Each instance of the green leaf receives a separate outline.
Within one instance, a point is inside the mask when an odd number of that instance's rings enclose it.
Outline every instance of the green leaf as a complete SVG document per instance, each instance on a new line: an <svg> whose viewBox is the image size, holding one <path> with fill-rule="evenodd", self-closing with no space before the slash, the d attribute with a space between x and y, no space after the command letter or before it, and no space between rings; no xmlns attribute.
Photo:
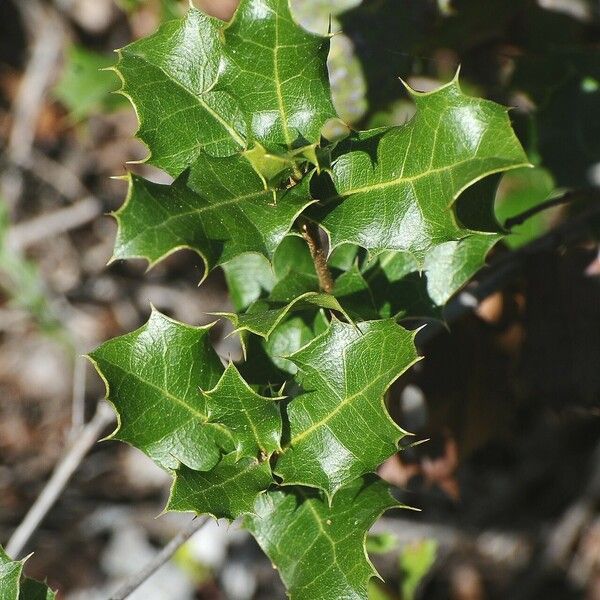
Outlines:
<svg viewBox="0 0 600 600"><path fill-rule="evenodd" d="M276 154L319 142L322 127L327 120L335 115L330 92L326 61L329 49L329 39L307 32L295 22L290 12L288 0L242 0L232 20L224 30L223 62L216 89L226 91L238 100L248 123L253 141L258 142L267 150Z"/></svg>
<svg viewBox="0 0 600 600"><path fill-rule="evenodd" d="M284 306L272 308L270 304L262 301L257 302L245 314L227 313L215 313L230 320L238 332L250 332L263 338L268 339L278 325L293 311L309 308L323 308L338 311L345 315L344 310L335 297L329 294L316 292L308 292L298 297Z"/></svg>
<svg viewBox="0 0 600 600"><path fill-rule="evenodd" d="M229 454L223 458L219 464L208 472L199 472L183 466L177 470L167 509L175 511L190 511L200 514L208 513L216 518L226 518L232 520L244 514L252 512L258 494L266 490L273 481L269 464L265 461L260 462L254 458L244 458L237 462L235 454Z"/></svg>
<svg viewBox="0 0 600 600"><path fill-rule="evenodd" d="M295 163L294 157L287 157L281 165L275 155L317 144L324 122L335 115L330 93L326 63L330 39L309 33L295 23L289 11L288 0L242 0L231 22L227 25L192 8L183 19L167 22L153 35L129 45L120 51L116 69L123 81L122 93L132 100L140 122L139 136L150 149L149 162L176 177L195 161L202 149L214 156L228 156L257 144L270 153L270 160L250 153L249 157L266 181Z"/></svg>
<svg viewBox="0 0 600 600"><path fill-rule="evenodd" d="M237 312L247 308L264 294L270 292L275 282L275 277L270 263L264 256L253 253L244 253L234 258L223 265L223 269L226 280L230 298Z"/></svg>
<svg viewBox="0 0 600 600"><path fill-rule="evenodd" d="M235 438L237 457L243 456L267 458L273 453L280 450L280 445L282 430L282 423L280 411L276 401L282 398L269 398L261 396L251 389L243 379L234 365L229 364L218 383L212 390L203 392L208 414L209 422L223 425L232 432Z"/></svg>
<svg viewBox="0 0 600 600"><path fill-rule="evenodd" d="M385 532L384 533L374 534L369 534L367 538L366 545L367 551L371 554L385 554L390 552L398 547L398 538L393 534Z"/></svg>
<svg viewBox="0 0 600 600"><path fill-rule="evenodd" d="M136 111L140 124L138 135L150 150L149 162L176 177L194 162L203 149L212 156L229 156L246 147L246 121L234 99L224 91L213 89L217 80L222 52L222 22L210 17L195 9L190 9L184 18L165 22L154 35L132 43L119 51L119 59L116 69L123 82L122 93L130 99Z"/></svg>
<svg viewBox="0 0 600 600"><path fill-rule="evenodd" d="M303 316L293 316L277 326L263 343L268 355L277 367L282 370L293 375L297 373L297 367L290 361L282 357L287 356L298 350L316 336L313 329Z"/></svg>
<svg viewBox="0 0 600 600"><path fill-rule="evenodd" d="M353 325L334 320L326 332L292 355L288 357L299 369L297 380L305 392L288 403L287 411L290 425L289 443L277 460L274 472L283 479L284 484L301 484L322 489L331 498L338 489L365 473L374 471L378 465L395 452L404 432L392 421L385 407L384 395L390 384L419 359L413 342L414 334L405 330L391 320L365 322Z"/></svg>
<svg viewBox="0 0 600 600"><path fill-rule="evenodd" d="M24 578L21 585L19 600L56 600L56 593L45 584L29 578Z"/></svg>
<svg viewBox="0 0 600 600"><path fill-rule="evenodd" d="M197 470L208 470L219 462L222 450L233 451L235 446L231 433L221 425L208 422L208 413L204 398L200 393L199 388L207 390L215 387L224 369L209 340L209 327L193 327L177 323L153 309L148 322L136 331L108 341L93 352L89 356L105 383L108 400L112 402L117 412L119 424L112 436L140 449L161 466L174 470L181 463Z"/></svg>
<svg viewBox="0 0 600 600"><path fill-rule="evenodd" d="M76 45L72 45L67 49L64 66L60 79L54 89L54 95L68 110L72 121L79 121L94 113L112 111L126 104L123 97L114 93L118 88L118 80L114 73L107 70L113 63L113 57L97 53Z"/></svg>
<svg viewBox="0 0 600 600"><path fill-rule="evenodd" d="M403 600L413 600L420 583L431 569L436 560L438 547L437 541L430 538L416 544L406 546L400 556L399 563L402 576L401 588Z"/></svg>
<svg viewBox="0 0 600 600"><path fill-rule="evenodd" d="M276 193L265 190L262 180L242 156L216 158L201 152L190 171L183 174L170 186L156 184L131 174L129 195L124 205L115 214L119 227L113 258L145 257L152 266L169 254L181 248L188 248L196 251L205 263L207 273L215 266L226 262L245 252L254 252L270 257L288 232L297 216L312 202L308 189L308 179L293 187Z"/></svg>
<svg viewBox="0 0 600 600"><path fill-rule="evenodd" d="M387 485L373 474L355 480L340 490L335 496L331 505L317 494L298 488L270 491L258 497L254 509L256 514L246 518L246 525L279 572L291 600L325 600L340 599L367 600L367 588L369 580L377 574L367 557L365 549L365 540L368 530L383 512L398 505L389 493Z"/></svg>
<svg viewBox="0 0 600 600"><path fill-rule="evenodd" d="M56 594L45 584L26 577L22 578L23 568L25 560L16 561L11 559L6 553L2 547L0 547L0 600L55 600Z"/></svg>
<svg viewBox="0 0 600 600"><path fill-rule="evenodd" d="M502 180L498 192L498 202L496 206L496 212L498 219L502 222L540 204L550 198L555 188L554 180L550 172L542 168L516 170L506 174ZM544 211L526 220L523 224L513 227L510 234L505 239L506 244L513 249L525 244L540 236L550 228L552 221L556 216L556 209Z"/></svg>
<svg viewBox="0 0 600 600"><path fill-rule="evenodd" d="M323 206L317 214L321 224L329 232L332 248L344 243L355 243L376 253L387 249L411 253L421 265L427 252L434 246L465 237L470 232L459 224L451 206L464 189L492 173L527 165L527 159L511 128L506 109L489 101L468 97L461 91L456 79L432 93L420 93L409 90L418 108L416 114L406 126L360 132L337 146L332 172L335 194L323 197Z"/></svg>
<svg viewBox="0 0 600 600"><path fill-rule="evenodd" d="M459 240L442 243L431 248L425 256L421 267L413 255L403 252L386 251L362 265L359 270L356 265L338 278L334 293L349 314L356 318L395 317L405 319L426 318L443 319L443 306L459 290L485 265L486 256L494 245L503 238L504 232L494 217L494 201L499 177L488 177L465 190L459 198L457 205L457 217L469 230L466 236Z"/></svg>
<svg viewBox="0 0 600 600"><path fill-rule="evenodd" d="M13 561L4 551L0 546L0 600L18 600L19 594L19 584L23 568L23 561Z"/></svg>
<svg viewBox="0 0 600 600"><path fill-rule="evenodd" d="M490 250L503 236L493 234L479 235L475 234L464 238L460 240L447 242L434 247L426 256L424 267L427 274L427 290L430 297L438 306L443 306L457 290L461 288L471 277L485 265L485 259Z"/></svg>

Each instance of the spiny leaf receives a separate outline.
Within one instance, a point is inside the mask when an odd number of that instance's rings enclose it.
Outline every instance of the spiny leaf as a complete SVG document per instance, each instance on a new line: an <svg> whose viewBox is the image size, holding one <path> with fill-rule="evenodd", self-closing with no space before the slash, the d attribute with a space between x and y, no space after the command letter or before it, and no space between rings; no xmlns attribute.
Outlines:
<svg viewBox="0 0 600 600"><path fill-rule="evenodd" d="M18 600L19 594L19 585L24 564L20 561L13 561L4 551L0 546L0 600Z"/></svg>
<svg viewBox="0 0 600 600"><path fill-rule="evenodd" d="M119 227L114 254L115 258L145 257L152 265L177 249L186 247L196 251L204 260L207 272L215 266L223 263L245 252L255 252L270 257L289 230L299 213L312 202L308 189L308 179L288 190L278 192L275 196L264 188L263 182L247 161L240 155L223 158L215 158L201 152L190 170L182 175L170 186L158 185L132 175L128 199L120 210L115 214Z"/></svg>
<svg viewBox="0 0 600 600"><path fill-rule="evenodd" d="M119 51L119 61L115 69L123 80L122 93L131 99L140 123L138 135L150 149L149 162L176 177L193 163L203 149L213 156L230 156L246 146L246 123L235 99L222 90L213 90L218 74L222 51L221 38L223 23L191 8L183 19L168 21L153 35L133 43Z"/></svg>
<svg viewBox="0 0 600 600"><path fill-rule="evenodd" d="M294 354L288 357L299 369L298 381L304 390L303 394L292 400L287 408L290 425L290 442L278 459L274 471L287 484L301 484L323 489L330 498L343 486L363 474L375 470L377 466L396 451L398 442L404 433L391 419L385 407L384 394L391 383L418 360L412 334L399 326L392 320L365 322L353 325L334 320L327 331Z"/></svg>
<svg viewBox="0 0 600 600"><path fill-rule="evenodd" d="M274 308L268 303L260 301L256 303L245 314L227 313L216 313L229 319L237 331L243 332L247 331L267 339L284 318L293 311L300 310L310 307L314 308L318 307L338 311L345 315L344 309L332 295L318 292L309 292L298 297L286 305Z"/></svg>
<svg viewBox="0 0 600 600"><path fill-rule="evenodd" d="M440 244L429 251L425 258L422 272L412 256L406 253L396 252L386 252L379 256L374 266L370 267L363 273L355 274L357 290L361 290L361 280L364 287L363 292L345 298L343 303L347 311L356 318L371 315L374 307L380 317L395 317L403 319L428 318L443 319L443 310L448 300L470 280L485 264L486 257L491 249L503 236L495 234L472 234L460 240L447 242ZM370 297L372 304L367 301Z"/></svg>
<svg viewBox="0 0 600 600"><path fill-rule="evenodd" d="M154 309L148 322L136 331L108 341L89 355L96 368L106 384L108 400L112 402L117 411L119 425L113 436L138 448L163 467L174 470L181 463L198 470L209 470L220 460L222 450L233 451L235 446L231 433L221 425L207 422L208 412L199 388L212 389L218 382L224 368L209 341L209 327L191 327L175 322Z"/></svg>
<svg viewBox="0 0 600 600"><path fill-rule="evenodd" d="M488 235L471 235L457 241L446 242L435 247L426 257L424 267L427 274L427 290L430 297L438 306L443 306L457 290L461 288L471 277L485 265L485 258L491 249L499 240L502 236L492 234Z"/></svg>
<svg viewBox="0 0 600 600"><path fill-rule="evenodd" d="M282 431L282 423L280 411L276 401L282 398L269 398L261 396L251 389L243 379L234 365L229 364L218 383L212 390L203 392L209 419L209 422L223 425L232 432L235 438L237 456L258 457L270 457L273 452L279 451Z"/></svg>
<svg viewBox="0 0 600 600"><path fill-rule="evenodd" d="M289 7L289 0L242 0L232 20L224 30L223 62L216 89L226 91L238 100L249 125L252 138L274 154L318 143L324 122L335 115L330 93L326 62L329 49L329 39L310 33L294 22Z"/></svg>
<svg viewBox="0 0 600 600"><path fill-rule="evenodd" d="M50 589L46 584L30 578L24 578L21 585L19 600L56 600L56 592Z"/></svg>
<svg viewBox="0 0 600 600"><path fill-rule="evenodd" d="M267 151L259 142L255 142L252 149L244 152L245 157L259 175L268 189L276 189L284 185L286 179L293 179L302 175L302 164L308 162L317 167L319 173L322 165L321 161L322 153L318 152L315 144L306 145L294 150L283 151L276 154Z"/></svg>
<svg viewBox="0 0 600 600"><path fill-rule="evenodd" d="M353 243L376 252L387 249L412 253L420 265L429 249L439 244L463 238L470 233L455 218L452 206L461 191L486 176L496 172L527 165L527 159L511 128L506 109L489 101L469 97L462 93L456 79L432 93L419 93L409 90L417 106L417 113L406 126L360 132L337 146L332 172L335 193L323 198L323 206L317 214L323 227L329 232L332 248L344 243Z"/></svg>
<svg viewBox="0 0 600 600"><path fill-rule="evenodd" d="M199 472L183 466L177 470L167 509L177 511L191 511L200 514L207 513L217 518L235 519L243 514L252 512L257 495L266 490L273 481L268 462L247 457L238 461L235 453L226 456L209 472Z"/></svg>
<svg viewBox="0 0 600 600"><path fill-rule="evenodd" d="M202 149L214 156L229 156L239 151L252 148L249 158L266 181L293 166L297 160L311 159L304 149L309 148L316 161L315 145L319 142L321 129L326 121L335 115L330 93L326 62L330 39L309 33L295 23L290 13L288 0L242 0L231 22L227 25L192 8L184 18L167 22L153 35L133 43L119 51L119 61L115 69L123 81L122 93L132 100L140 122L139 136L150 149L149 161L176 177L193 163ZM260 148L271 153L263 156ZM301 153L289 155L289 151Z"/></svg>
<svg viewBox="0 0 600 600"><path fill-rule="evenodd" d="M287 356L298 350L315 337L314 329L308 321L307 317L299 316L293 316L276 327L266 340L263 340L264 347L269 357L278 368L293 375L297 372L297 367L290 361L282 357Z"/></svg>
<svg viewBox="0 0 600 600"><path fill-rule="evenodd" d="M0 600L55 600L56 594L45 584L26 577L22 578L24 560L12 560L6 553L2 547L0 547Z"/></svg>
<svg viewBox="0 0 600 600"><path fill-rule="evenodd" d="M357 479L338 491L331 505L318 495L299 488L294 488L268 492L257 499L254 510L256 514L246 517L246 525L278 570L292 600L367 600L367 586L370 579L377 574L366 554L365 540L368 530L383 512L398 505L389 492L387 485L374 475L369 475Z"/></svg>

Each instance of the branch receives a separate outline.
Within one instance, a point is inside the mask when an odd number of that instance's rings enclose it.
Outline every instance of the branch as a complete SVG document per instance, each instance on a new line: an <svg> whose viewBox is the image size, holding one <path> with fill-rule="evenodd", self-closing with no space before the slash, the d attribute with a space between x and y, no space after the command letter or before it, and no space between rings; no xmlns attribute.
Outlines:
<svg viewBox="0 0 600 600"><path fill-rule="evenodd" d="M322 291L330 294L333 290L334 284L332 276L327 264L327 259L326 254L322 247L318 226L314 223L307 221L302 223L300 228L302 236L307 243L312 257L319 282L319 286Z"/></svg>
<svg viewBox="0 0 600 600"><path fill-rule="evenodd" d="M6 547L6 553L16 560L21 556L24 548L58 498L92 446L96 443L106 427L114 421L114 412L105 401L100 401L95 414L91 421L85 426L76 440L56 467L41 493L11 537Z"/></svg>
<svg viewBox="0 0 600 600"><path fill-rule="evenodd" d="M100 201L93 197L87 197L72 205L47 213L10 227L7 238L7 246L14 251L20 251L47 238L64 233L82 226L93 220L102 213L102 206Z"/></svg>
<svg viewBox="0 0 600 600"><path fill-rule="evenodd" d="M22 13L24 21L34 41L29 61L12 108L13 118L12 126L8 136L7 155L12 162L19 163L29 158L34 143L35 131L43 105L45 92L55 72L55 66L59 59L64 37L64 27L55 12L38 2L19 2L15 3ZM9 169L2 178L2 191L9 206L17 202L22 192L23 183L22 174L14 169Z"/></svg>
<svg viewBox="0 0 600 600"><path fill-rule="evenodd" d="M516 226L523 224L525 221L539 213L549 209L555 207L570 203L577 198L593 192L593 190L572 190L558 197L552 198L530 208L519 214L509 218L505 221L504 226L506 229L510 229Z"/></svg>
<svg viewBox="0 0 600 600"><path fill-rule="evenodd" d="M208 517L204 516L193 520L168 543L144 568L129 579L110 597L110 600L124 600L129 596L141 585L165 564L186 541L206 524Z"/></svg>

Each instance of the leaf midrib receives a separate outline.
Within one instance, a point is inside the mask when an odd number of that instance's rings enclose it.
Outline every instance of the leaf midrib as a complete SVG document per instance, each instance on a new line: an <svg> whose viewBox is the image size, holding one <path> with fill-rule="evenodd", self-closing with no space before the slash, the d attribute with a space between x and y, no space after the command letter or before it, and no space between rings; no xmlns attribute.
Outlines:
<svg viewBox="0 0 600 600"><path fill-rule="evenodd" d="M413 176L400 176L391 180L363 186L346 190L339 194L329 197L322 201L323 205L352 195L385 189L407 183L413 183L419 180L432 175L452 170L470 162L494 160L490 158L482 158L472 157L467 159L441 167L433 169L428 169L423 172ZM511 165L520 166L515 162L510 162ZM455 198L452 198L449 204L453 202Z"/></svg>
<svg viewBox="0 0 600 600"><path fill-rule="evenodd" d="M174 395L170 392L151 382L143 379L136 373L128 370L108 359L102 358L103 361L119 371L141 383L143 385L150 387L162 394L167 398L173 401L185 409L193 416L197 418L207 425L213 426L226 434L229 438L233 439L231 432L225 427L217 423L207 423L208 418L205 414L188 404L185 400Z"/></svg>
<svg viewBox="0 0 600 600"><path fill-rule="evenodd" d="M341 402L324 418L317 422L312 424L311 426L294 437L290 441L290 447L303 439L319 428L326 426L329 421L354 400L368 392L370 388L380 384L393 370L388 370L370 381L368 384L353 394L342 399L339 394L333 390L334 389L327 385L326 386Z"/></svg>

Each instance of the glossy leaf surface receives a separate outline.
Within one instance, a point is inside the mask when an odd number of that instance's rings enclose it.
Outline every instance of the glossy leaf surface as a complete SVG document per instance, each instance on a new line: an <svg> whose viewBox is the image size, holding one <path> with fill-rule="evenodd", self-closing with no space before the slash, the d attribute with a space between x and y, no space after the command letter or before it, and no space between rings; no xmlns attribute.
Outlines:
<svg viewBox="0 0 600 600"><path fill-rule="evenodd" d="M246 513L252 512L257 495L267 489L272 482L272 476L268 462L262 461L252 458L243 458L237 462L235 454L229 454L215 467L208 472L195 471L184 466L178 469L167 508L176 511L190 511L199 514L209 514L217 518L226 518L232 520Z"/></svg>
<svg viewBox="0 0 600 600"><path fill-rule="evenodd" d="M180 463L199 470L208 470L219 462L222 449L234 450L235 446L231 433L222 426L208 422L208 411L200 389L213 389L219 380L224 368L209 342L209 328L184 326L154 310L149 321L138 330L107 342L89 355L106 384L108 398L114 405L118 415L119 425L113 436L140 449L161 466L171 469L177 468Z"/></svg>
<svg viewBox="0 0 600 600"><path fill-rule="evenodd" d="M12 560L0 546L0 600L55 600L57 594L45 584L27 577L22 577L24 563L26 559L22 560Z"/></svg>
<svg viewBox="0 0 600 600"><path fill-rule="evenodd" d="M526 156L511 129L506 109L492 102L465 96L456 81L428 94L411 92L417 107L416 115L406 126L360 132L338 147L332 175L335 193L322 199L323 207L318 214L321 224L329 233L333 247L346 243L354 243L373 251L392 250L408 252L420 263L431 248L442 243L463 238L470 232L456 220L452 206L462 190L488 175L527 164Z"/></svg>
<svg viewBox="0 0 600 600"><path fill-rule="evenodd" d="M247 526L277 568L292 600L367 600L367 584L376 573L366 554L365 545L366 534L371 526L380 515L397 504L388 491L388 486L374 475L357 478L338 492L330 507L326 500L314 493L301 488L292 488L269 492L259 497L255 506L255 515L246 519Z"/></svg>
<svg viewBox="0 0 600 600"><path fill-rule="evenodd" d="M288 403L287 411L290 424L290 440L276 464L275 473L283 478L284 484L301 484L322 489L331 497L341 487L375 468L397 450L398 441L405 434L391 419L385 407L384 394L391 383L418 360L412 334L389 320L358 323L354 325L334 320L326 332L292 355L287 358L299 368L298 381L305 392Z"/></svg>
<svg viewBox="0 0 600 600"><path fill-rule="evenodd" d="M273 453L279 450L282 432L282 423L280 411L276 401L282 398L269 398L261 396L251 389L243 379L234 365L230 364L226 369L218 383L213 389L203 393L210 422L223 425L234 434L237 456L268 458Z"/></svg>
<svg viewBox="0 0 600 600"><path fill-rule="evenodd" d="M290 13L289 0L242 0L232 20L224 31L224 59L216 89L223 89L238 100L249 126L252 138L268 150L276 153L317 143L325 121L335 115L331 98L326 64L329 47L328 38L309 33L297 24Z"/></svg>
<svg viewBox="0 0 600 600"><path fill-rule="evenodd" d="M245 252L254 252L270 257L289 230L299 213L312 202L307 188L308 181L275 194L265 189L261 179L248 162L241 155L224 158L214 158L203 152L197 159L191 170L182 175L170 186L156 184L136 176L131 177L129 196L122 208L115 214L119 227L114 254L115 258L144 257L152 265L176 250L186 247L195 251L204 259L207 271Z"/></svg>

